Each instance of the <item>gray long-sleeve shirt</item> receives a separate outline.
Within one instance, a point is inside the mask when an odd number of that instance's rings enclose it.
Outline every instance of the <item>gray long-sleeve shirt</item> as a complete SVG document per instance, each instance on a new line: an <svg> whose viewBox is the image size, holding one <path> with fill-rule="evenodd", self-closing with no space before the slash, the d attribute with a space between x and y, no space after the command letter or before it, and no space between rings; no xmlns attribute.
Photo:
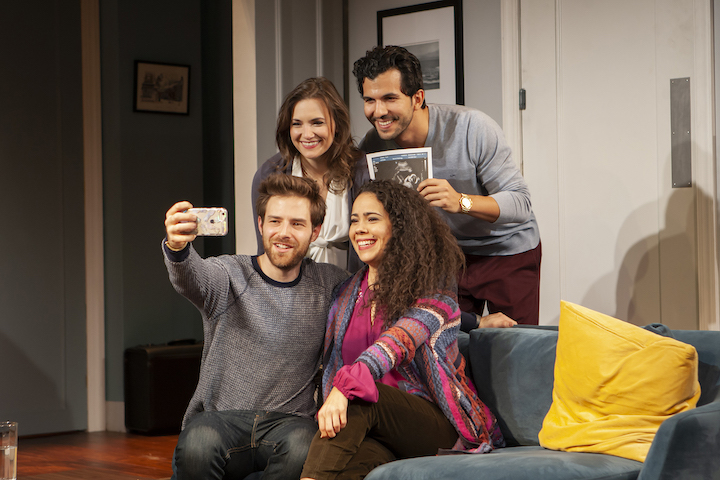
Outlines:
<svg viewBox="0 0 720 480"><path fill-rule="evenodd" d="M178 254L164 247L165 261L171 282L175 289L193 303L202 314L205 341L198 384L183 420L183 428L195 413L204 411L245 410L264 410L310 417L315 414L314 391L314 376L319 365L328 313L333 289L349 276L346 271L329 264L318 264L307 258L303 260L300 274L295 281L287 283L276 282L263 274L254 256L227 255L202 259L191 245Z"/></svg>
<svg viewBox="0 0 720 480"><path fill-rule="evenodd" d="M537 223L531 205L529 189L512 157L511 151L498 124L483 112L463 106L427 104L429 115L429 130L424 146L432 148L433 177L446 179L455 190L461 193L490 196L495 199L500 208L500 217L492 223L464 214L452 214L439 209L465 253L491 256L512 255L528 251L536 247L540 240ZM360 144L360 149L368 153L401 148L393 141L381 140L373 127Z"/></svg>

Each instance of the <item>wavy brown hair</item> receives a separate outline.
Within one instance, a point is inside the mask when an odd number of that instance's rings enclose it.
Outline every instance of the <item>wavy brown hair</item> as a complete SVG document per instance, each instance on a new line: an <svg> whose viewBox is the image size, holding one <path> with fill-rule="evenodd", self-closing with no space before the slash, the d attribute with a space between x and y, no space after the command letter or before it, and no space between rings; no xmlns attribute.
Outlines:
<svg viewBox="0 0 720 480"><path fill-rule="evenodd" d="M259 191L255 207L264 224L267 205L271 197L276 196L294 196L308 199L310 204L310 216L312 227L314 228L323 223L326 211L326 205L324 200L316 183L310 179L292 176L280 173L273 173L263 180L259 186Z"/></svg>
<svg viewBox="0 0 720 480"><path fill-rule="evenodd" d="M302 82L286 96L278 114L276 134L276 142L284 162L279 167L279 171L285 171L299 153L292 142L290 135L290 130L295 107L301 100L310 99L318 99L324 104L328 111L335 130L333 141L325 155L327 161L328 171L324 179L328 190L339 193L352 185L356 162L360 156L360 152L353 141L350 126L350 119L347 107L332 82L323 77L313 77ZM335 185L342 186L339 190Z"/></svg>
<svg viewBox="0 0 720 480"><path fill-rule="evenodd" d="M362 187L360 193L373 193L387 211L391 224L391 237L386 245L383 258L378 270L374 293L378 308L384 315L384 328L389 327L413 305L421 297L434 295L440 290L455 288L457 276L465 261L464 255L449 227L436 211L417 191L394 182L385 180L370 182Z"/></svg>

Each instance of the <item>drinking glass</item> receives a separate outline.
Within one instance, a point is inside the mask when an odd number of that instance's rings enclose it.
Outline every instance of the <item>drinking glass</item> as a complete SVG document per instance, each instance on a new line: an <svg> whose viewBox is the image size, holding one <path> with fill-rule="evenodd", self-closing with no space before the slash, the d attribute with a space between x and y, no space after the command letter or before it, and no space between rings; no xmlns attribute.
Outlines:
<svg viewBox="0 0 720 480"><path fill-rule="evenodd" d="M18 423L10 421L0 421L0 480L16 480L17 476L17 441Z"/></svg>

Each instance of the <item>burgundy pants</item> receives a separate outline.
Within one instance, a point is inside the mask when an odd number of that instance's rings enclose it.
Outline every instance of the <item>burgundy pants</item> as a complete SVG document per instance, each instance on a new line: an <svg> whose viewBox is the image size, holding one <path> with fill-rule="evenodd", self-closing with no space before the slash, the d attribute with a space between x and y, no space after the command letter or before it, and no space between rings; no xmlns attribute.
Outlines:
<svg viewBox="0 0 720 480"><path fill-rule="evenodd" d="M459 306L462 311L475 313L482 316L486 303L489 313L501 312L521 324L539 324L539 295L541 252L541 243L535 249L519 254L508 256L483 256L466 254L466 267L464 273L460 273L458 288Z"/></svg>

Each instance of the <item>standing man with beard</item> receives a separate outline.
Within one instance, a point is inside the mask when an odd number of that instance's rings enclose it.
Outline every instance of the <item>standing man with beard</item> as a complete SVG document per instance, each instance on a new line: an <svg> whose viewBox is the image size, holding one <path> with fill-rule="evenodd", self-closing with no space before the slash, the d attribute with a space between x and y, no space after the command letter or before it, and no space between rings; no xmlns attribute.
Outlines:
<svg viewBox="0 0 720 480"><path fill-rule="evenodd" d="M312 438L317 431L314 378L319 366L332 290L349 275L345 271L331 264L318 264L305 257L310 244L318 236L325 213L325 204L316 184L308 179L275 173L261 183L256 204L259 230L262 236L264 252L261 256L227 255L202 259L192 246L197 226L195 216L186 212L192 205L188 202L177 202L166 214L166 238L163 249L170 280L176 290L193 303L203 315L204 344L199 382L186 412L173 461L173 479L222 479L232 472L241 480L254 472L264 471L263 479L298 479Z"/></svg>
<svg viewBox="0 0 720 480"><path fill-rule="evenodd" d="M459 278L458 293L460 309L464 312L473 312L477 315L463 315L463 330L478 326L506 327L515 323L538 324L541 248L538 227L531 205L529 189L512 157L512 153L499 126L483 112L463 106L426 104L420 61L404 47L379 45L355 62L353 71L364 103L364 113L373 126L359 145L360 149L368 153L401 148L432 147L433 178L424 180L416 188L431 205L437 207L450 227L465 255L466 263ZM486 305L491 315L481 318Z"/></svg>

